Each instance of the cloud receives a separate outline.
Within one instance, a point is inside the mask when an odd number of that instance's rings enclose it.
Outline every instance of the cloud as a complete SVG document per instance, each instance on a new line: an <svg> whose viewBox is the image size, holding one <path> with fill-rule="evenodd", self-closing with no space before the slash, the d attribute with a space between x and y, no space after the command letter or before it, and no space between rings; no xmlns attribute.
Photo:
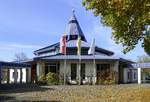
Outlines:
<svg viewBox="0 0 150 102"><path fill-rule="evenodd" d="M15 53L16 54L17 53L24 52L28 57L29 58L33 58L34 57L33 52L33 51L38 49L41 48L42 48L42 46L31 44L25 44L13 42L0 42L0 52L1 50L0 56L0 60L7 61L13 61Z"/></svg>
<svg viewBox="0 0 150 102"><path fill-rule="evenodd" d="M11 50L15 49L13 50L20 49L38 49L42 47L38 45L27 44L24 44L12 42L6 42L8 43L4 42L0 42L0 49L3 50Z"/></svg>

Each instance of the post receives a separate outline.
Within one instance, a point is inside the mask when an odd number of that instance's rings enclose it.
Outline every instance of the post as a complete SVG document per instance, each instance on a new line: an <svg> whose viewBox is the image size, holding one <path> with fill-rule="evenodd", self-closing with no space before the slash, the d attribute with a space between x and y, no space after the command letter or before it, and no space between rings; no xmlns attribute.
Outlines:
<svg viewBox="0 0 150 102"><path fill-rule="evenodd" d="M96 81L96 65L95 58L95 54L92 56L94 57L93 62L93 85L95 85Z"/></svg>
<svg viewBox="0 0 150 102"><path fill-rule="evenodd" d="M66 85L66 59L64 59L64 85Z"/></svg>
<svg viewBox="0 0 150 102"><path fill-rule="evenodd" d="M141 68L138 68L138 84L141 84Z"/></svg>
<svg viewBox="0 0 150 102"><path fill-rule="evenodd" d="M14 83L17 83L17 76L18 78L17 73L17 68L14 68Z"/></svg>
<svg viewBox="0 0 150 102"><path fill-rule="evenodd" d="M20 83L22 83L22 68L20 68Z"/></svg>
<svg viewBox="0 0 150 102"><path fill-rule="evenodd" d="M9 76L10 72L8 67L7 69L7 84L9 84L10 78L10 74Z"/></svg>
<svg viewBox="0 0 150 102"><path fill-rule="evenodd" d="M28 74L27 79L28 77L28 83L31 83L31 68L30 67L26 68L28 69Z"/></svg>
<svg viewBox="0 0 150 102"><path fill-rule="evenodd" d="M78 79L79 83L77 84L81 85L81 72L80 74L81 70L81 55L79 55L79 68L78 73L79 77L78 75L79 81Z"/></svg>
<svg viewBox="0 0 150 102"><path fill-rule="evenodd" d="M29 72L28 68L25 68L26 72L26 83L30 82L29 81L28 76L29 76Z"/></svg>
<svg viewBox="0 0 150 102"><path fill-rule="evenodd" d="M118 84L119 82L119 71L118 73L119 69L119 61L116 61L114 66L115 78L115 83Z"/></svg>

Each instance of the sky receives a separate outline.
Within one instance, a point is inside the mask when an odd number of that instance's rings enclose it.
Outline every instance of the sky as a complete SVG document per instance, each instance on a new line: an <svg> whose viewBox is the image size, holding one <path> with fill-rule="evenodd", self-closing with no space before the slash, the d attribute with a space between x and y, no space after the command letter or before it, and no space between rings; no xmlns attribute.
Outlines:
<svg viewBox="0 0 150 102"><path fill-rule="evenodd" d="M120 45L115 44L115 43L111 38L112 31L111 28L104 26L100 23L100 19L99 17L95 17L91 11L86 11L85 7L82 6L82 0L0 0L0 60L3 61L12 61L15 59L14 54L24 52L27 56L29 58L33 58L34 56L33 52L38 49L44 47L48 46L59 41L61 36L64 34L65 30L67 27L70 16L71 17L72 13L72 9L75 9L75 14L83 32L84 32L85 36L89 43L93 40L91 39L95 37L96 45L102 48L110 50L115 52L115 55L118 56L132 60L136 60L138 55L139 56L146 54L139 43L136 48L128 53L124 54L122 53L123 47Z"/></svg>

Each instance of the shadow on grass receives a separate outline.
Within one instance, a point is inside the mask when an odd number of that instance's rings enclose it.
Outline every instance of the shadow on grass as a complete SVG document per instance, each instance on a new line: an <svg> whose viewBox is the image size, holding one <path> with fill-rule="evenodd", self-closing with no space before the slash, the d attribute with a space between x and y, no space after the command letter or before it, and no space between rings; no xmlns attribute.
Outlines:
<svg viewBox="0 0 150 102"><path fill-rule="evenodd" d="M1 84L0 87L0 92L4 93L3 94L18 93L30 92L41 91L52 90L52 91L56 89L52 88L50 88L42 87L38 85L34 84Z"/></svg>
<svg viewBox="0 0 150 102"><path fill-rule="evenodd" d="M57 101L53 100L49 101L43 100L39 101L35 101L23 100L18 100L14 97L10 96L0 95L0 102L6 102L4 101L13 102L63 102L61 101Z"/></svg>
<svg viewBox="0 0 150 102"><path fill-rule="evenodd" d="M11 100L15 100L15 97L10 96L0 95L0 101L4 102L5 101Z"/></svg>
<svg viewBox="0 0 150 102"><path fill-rule="evenodd" d="M20 101L14 101L17 102L63 102L61 101L54 101L56 100L48 101L43 101L45 100L41 101L30 101L26 100L22 100Z"/></svg>

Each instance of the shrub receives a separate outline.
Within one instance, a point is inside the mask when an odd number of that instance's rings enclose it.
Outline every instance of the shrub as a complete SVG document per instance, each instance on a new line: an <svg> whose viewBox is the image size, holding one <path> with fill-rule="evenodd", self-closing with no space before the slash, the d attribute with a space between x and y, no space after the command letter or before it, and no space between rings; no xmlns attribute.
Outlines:
<svg viewBox="0 0 150 102"><path fill-rule="evenodd" d="M37 83L41 85L46 85L47 84L46 77L44 74L40 76L38 82Z"/></svg>
<svg viewBox="0 0 150 102"><path fill-rule="evenodd" d="M58 74L53 73L49 72L46 76L46 80L48 85L58 85L59 83L59 78Z"/></svg>

